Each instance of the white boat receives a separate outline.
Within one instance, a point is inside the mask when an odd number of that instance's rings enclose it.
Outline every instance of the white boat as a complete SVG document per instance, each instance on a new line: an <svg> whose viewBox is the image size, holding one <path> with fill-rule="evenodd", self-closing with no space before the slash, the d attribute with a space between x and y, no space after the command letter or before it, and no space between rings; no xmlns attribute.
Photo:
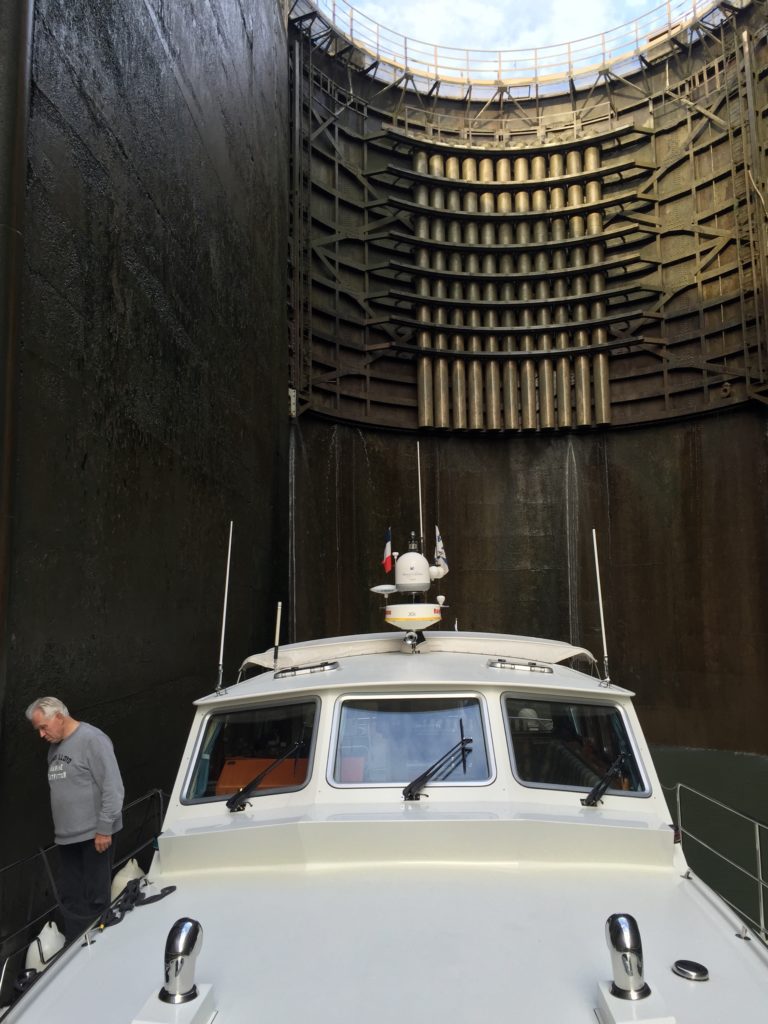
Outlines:
<svg viewBox="0 0 768 1024"><path fill-rule="evenodd" d="M200 699L143 895L164 897L138 905L115 926L93 932L61 953L5 1016L8 1023L188 1024L315 1021L337 1024L386 1024L526 1021L541 1024L673 1024L764 1024L768 1010L768 951L758 935L688 868L629 692L596 677L592 655L567 643L529 637L415 629L290 644L247 659L238 683ZM413 604L390 605L386 618L404 625L432 618L443 606L413 599Z"/></svg>

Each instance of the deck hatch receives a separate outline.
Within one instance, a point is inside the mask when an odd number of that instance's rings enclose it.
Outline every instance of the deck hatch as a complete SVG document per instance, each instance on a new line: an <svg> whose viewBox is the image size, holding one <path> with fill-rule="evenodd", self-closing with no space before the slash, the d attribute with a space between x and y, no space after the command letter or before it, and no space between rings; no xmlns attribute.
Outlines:
<svg viewBox="0 0 768 1024"><path fill-rule="evenodd" d="M551 666L532 661L518 661L506 658L501 657L497 658L490 658L487 662L488 668L510 670L525 671L533 673L545 673L552 674L553 670Z"/></svg>
<svg viewBox="0 0 768 1024"><path fill-rule="evenodd" d="M280 679L337 670L339 667L339 661L324 661L301 666L293 666L281 669L274 672L274 679Z"/></svg>

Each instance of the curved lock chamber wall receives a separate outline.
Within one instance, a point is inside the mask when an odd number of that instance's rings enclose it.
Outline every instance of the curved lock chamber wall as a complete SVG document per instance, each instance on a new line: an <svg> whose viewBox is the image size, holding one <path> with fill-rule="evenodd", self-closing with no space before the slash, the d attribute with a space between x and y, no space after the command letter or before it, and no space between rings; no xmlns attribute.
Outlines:
<svg viewBox="0 0 768 1024"><path fill-rule="evenodd" d="M601 63L560 78L510 77L446 80L410 70L408 48L388 65L297 5L292 31L293 145L291 269L292 375L301 409L367 425L447 431L528 432L631 425L718 411L768 397L767 159L768 51L765 2L718 6L646 39L630 62Z"/></svg>
<svg viewBox="0 0 768 1024"><path fill-rule="evenodd" d="M294 561L302 570L293 590L296 637L380 627L376 598L361 606L358 595L381 578L378 560L385 528L393 526L401 550L418 524L414 435L418 435L427 470L425 506L429 552L433 516L449 546L447 624L566 638L601 651L590 534L596 526L603 555L612 674L634 690L652 741L768 752L755 711L766 706L761 676L768 652L768 605L759 569L766 563L766 403L768 399L768 34L765 2L718 6L645 40L629 66L606 63L558 80L495 75L471 82L413 70L404 51L389 63L299 4L292 25L291 375L299 416L294 429Z"/></svg>

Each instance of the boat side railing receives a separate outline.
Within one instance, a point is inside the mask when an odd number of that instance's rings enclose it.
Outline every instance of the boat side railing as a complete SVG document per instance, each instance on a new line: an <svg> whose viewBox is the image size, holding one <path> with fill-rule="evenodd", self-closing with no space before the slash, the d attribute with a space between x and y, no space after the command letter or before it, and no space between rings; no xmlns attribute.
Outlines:
<svg viewBox="0 0 768 1024"><path fill-rule="evenodd" d="M768 933L766 929L766 898L768 886L768 825L684 783L678 783L671 787L662 787L668 795L673 793L677 827L680 831L684 851L691 868L747 923L762 942L768 945Z"/></svg>
<svg viewBox="0 0 768 1024"><path fill-rule="evenodd" d="M0 892L5 894L0 922L0 1020L4 1014L2 1008L14 994L13 988L17 962L44 924L57 913L54 863L57 853L56 845L52 844L0 868ZM113 871L117 871L131 859L138 858L143 868L148 868L156 838L162 827L168 795L159 789L154 789L123 806L123 828L116 838ZM15 906L8 906L9 900L16 898Z"/></svg>

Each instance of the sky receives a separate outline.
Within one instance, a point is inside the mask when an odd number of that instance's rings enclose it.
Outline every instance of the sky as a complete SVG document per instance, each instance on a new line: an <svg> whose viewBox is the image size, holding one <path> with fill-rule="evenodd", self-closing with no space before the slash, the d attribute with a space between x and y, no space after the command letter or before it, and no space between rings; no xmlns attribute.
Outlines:
<svg viewBox="0 0 768 1024"><path fill-rule="evenodd" d="M474 49L525 49L562 43L598 34L646 15L660 4L661 0L350 0L352 6L383 26L416 40L447 46ZM664 12L660 10L659 23L665 21Z"/></svg>

